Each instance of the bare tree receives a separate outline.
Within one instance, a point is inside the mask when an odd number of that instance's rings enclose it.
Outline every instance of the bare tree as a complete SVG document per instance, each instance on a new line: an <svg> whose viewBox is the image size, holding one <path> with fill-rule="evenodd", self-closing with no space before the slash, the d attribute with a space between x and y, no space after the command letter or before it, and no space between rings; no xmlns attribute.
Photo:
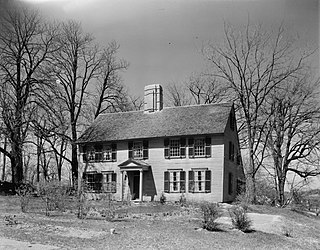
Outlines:
<svg viewBox="0 0 320 250"><path fill-rule="evenodd" d="M93 101L95 109L94 114L94 120L100 113L111 112L116 112L121 111L122 107L121 103L127 102L127 93L121 81L120 72L127 69L129 65L125 60L117 60L116 54L119 49L119 45L113 40L103 52L102 57L103 57L100 76L98 78L98 84L96 85L96 89Z"/></svg>
<svg viewBox="0 0 320 250"><path fill-rule="evenodd" d="M314 154L319 150L320 142L320 104L318 98L318 82L315 83L309 80L308 73L302 77L296 78L289 78L274 90L269 97L270 105L266 110L269 114L270 118L268 122L268 128L271 130L267 137L267 147L272 157L277 183L278 201L281 206L285 205L284 190L288 172L292 172L303 178L320 175L320 165L313 161Z"/></svg>
<svg viewBox="0 0 320 250"><path fill-rule="evenodd" d="M189 105L193 102L192 101L190 97L190 94L185 84L179 84L173 83L169 85L168 85L166 93L168 101L171 106L180 106Z"/></svg>
<svg viewBox="0 0 320 250"><path fill-rule="evenodd" d="M204 74L197 74L190 77L188 85L188 88L194 100L195 104L207 104L220 102L226 99L226 96L225 96L227 88L224 86L218 81L216 79Z"/></svg>
<svg viewBox="0 0 320 250"><path fill-rule="evenodd" d="M8 138L9 146L7 149L0 147L0 151L11 160L12 172L12 182L19 183L23 181L23 148L29 129L30 122L35 109L34 101L37 97L37 89L40 82L37 74L42 65L46 62L53 51L53 43L55 35L55 29L44 23L40 16L36 11L32 11L25 8L16 7L14 8L8 8L1 17L0 48L0 80L1 88L0 97L1 119L3 123L3 129L1 132Z"/></svg>
<svg viewBox="0 0 320 250"><path fill-rule="evenodd" d="M293 41L288 38L282 24L275 30L265 30L262 25L252 26L249 21L245 27L235 28L228 24L224 25L224 44L220 45L210 44L203 49L204 56L207 58L212 67L212 76L227 86L230 90L229 94L233 96L237 109L241 143L242 148L246 150L249 158L249 164L246 168L247 184L247 192L249 201L255 202L256 196L255 177L263 162L266 157L266 149L264 141L265 130L268 123L269 117L260 111L265 107L269 95L278 85L299 74L300 70L304 67L303 63L309 55L304 54L298 55Z"/></svg>

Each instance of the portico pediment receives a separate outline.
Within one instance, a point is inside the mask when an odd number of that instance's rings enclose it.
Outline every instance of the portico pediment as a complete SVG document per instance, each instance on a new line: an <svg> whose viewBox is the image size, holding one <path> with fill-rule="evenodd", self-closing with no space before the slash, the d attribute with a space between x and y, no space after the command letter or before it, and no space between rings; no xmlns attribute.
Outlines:
<svg viewBox="0 0 320 250"><path fill-rule="evenodd" d="M118 165L121 171L148 171L150 166L150 165L143 161L130 158L129 159L125 161Z"/></svg>

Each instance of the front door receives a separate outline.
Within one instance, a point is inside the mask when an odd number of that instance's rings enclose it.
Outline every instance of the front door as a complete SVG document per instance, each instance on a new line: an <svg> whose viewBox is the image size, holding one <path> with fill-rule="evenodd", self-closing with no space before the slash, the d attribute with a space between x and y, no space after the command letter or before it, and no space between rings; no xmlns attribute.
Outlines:
<svg viewBox="0 0 320 250"><path fill-rule="evenodd" d="M132 198L133 200L138 199L139 199L139 190L140 178L139 173L137 174L135 173L133 177L133 183Z"/></svg>

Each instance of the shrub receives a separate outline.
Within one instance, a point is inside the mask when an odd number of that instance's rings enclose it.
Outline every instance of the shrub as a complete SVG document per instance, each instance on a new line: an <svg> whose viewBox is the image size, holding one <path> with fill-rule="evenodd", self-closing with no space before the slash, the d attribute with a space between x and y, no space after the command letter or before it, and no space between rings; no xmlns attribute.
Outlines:
<svg viewBox="0 0 320 250"><path fill-rule="evenodd" d="M40 183L38 193L45 203L46 215L48 216L50 215L49 211L53 211L53 210L57 209L61 211L64 211L66 206L66 201L67 201L69 197L68 192L68 188L57 181L51 181L49 182L44 182Z"/></svg>
<svg viewBox="0 0 320 250"><path fill-rule="evenodd" d="M246 210L242 207L241 206L237 206L235 207L230 209L229 212L233 226L238 229L244 232L249 232L252 224L252 221L248 218Z"/></svg>
<svg viewBox="0 0 320 250"><path fill-rule="evenodd" d="M19 196L20 204L20 205L22 212L27 212L27 208L34 193L34 187L30 184L20 184L16 190L17 195Z"/></svg>
<svg viewBox="0 0 320 250"><path fill-rule="evenodd" d="M163 192L160 197L160 202L163 206L166 202L166 197Z"/></svg>
<svg viewBox="0 0 320 250"><path fill-rule="evenodd" d="M217 205L213 203L207 203L201 205L201 209L203 218L202 225L203 228L209 231L215 231L219 230L219 223L215 222L217 221L215 220L221 216L221 212Z"/></svg>
<svg viewBox="0 0 320 250"><path fill-rule="evenodd" d="M187 201L185 195L182 193L179 199L179 204L182 206L186 206Z"/></svg>

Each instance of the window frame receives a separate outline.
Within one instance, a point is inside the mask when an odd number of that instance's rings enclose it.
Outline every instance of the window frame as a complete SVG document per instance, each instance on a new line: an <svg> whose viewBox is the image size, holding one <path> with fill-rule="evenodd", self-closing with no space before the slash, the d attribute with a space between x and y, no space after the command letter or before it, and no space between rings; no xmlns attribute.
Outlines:
<svg viewBox="0 0 320 250"><path fill-rule="evenodd" d="M188 154L189 158L210 158L212 154L211 151L212 139L210 136L207 136L203 137L196 137L188 138ZM203 142L203 154L196 154L196 141L198 140L202 140Z"/></svg>
<svg viewBox="0 0 320 250"><path fill-rule="evenodd" d="M165 159L173 159L186 158L186 138L184 137L173 137L171 138L165 138L164 141L164 155ZM173 147L173 143L171 143L175 141L175 142L179 142L177 144L178 146ZM172 154L173 150L176 150L175 154Z"/></svg>
<svg viewBox="0 0 320 250"><path fill-rule="evenodd" d="M128 141L128 158L130 159L145 160L149 158L149 141L147 140L138 140L134 141ZM136 150L140 150L141 153L140 156L135 156L134 153ZM139 149L135 149L139 147L134 146L139 144L140 144L143 146Z"/></svg>
<svg viewBox="0 0 320 250"><path fill-rule="evenodd" d="M104 193L116 193L117 189L117 174L113 171L103 171L102 174L103 175L102 182L102 189Z"/></svg>
<svg viewBox="0 0 320 250"><path fill-rule="evenodd" d="M83 161L84 162L88 163L97 162L113 162L117 161L117 144L115 143L109 143L107 144L100 144L92 145L85 147L84 148L84 152L82 153ZM108 160L105 155L107 153L111 156Z"/></svg>
<svg viewBox="0 0 320 250"><path fill-rule="evenodd" d="M188 186L188 192L191 193L211 193L211 184L212 180L211 175L211 170L209 170L206 168L193 168L189 171ZM201 177L202 179L195 180L195 173L197 173L199 178L200 175ZM199 190L199 187L201 187L202 190ZM201 175L198 174L201 172ZM198 188L195 187L198 186Z"/></svg>
<svg viewBox="0 0 320 250"><path fill-rule="evenodd" d="M184 170L180 169L170 169L164 172L164 192L169 193L185 193L186 191L186 173ZM174 177L178 179L174 180ZM173 188L176 187L176 189Z"/></svg>

